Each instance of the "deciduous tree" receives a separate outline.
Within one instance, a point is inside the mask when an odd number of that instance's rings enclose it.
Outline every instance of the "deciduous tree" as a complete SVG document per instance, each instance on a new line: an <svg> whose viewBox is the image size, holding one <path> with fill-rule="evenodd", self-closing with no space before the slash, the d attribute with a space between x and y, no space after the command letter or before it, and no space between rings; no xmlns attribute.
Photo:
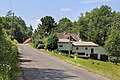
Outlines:
<svg viewBox="0 0 120 80"><path fill-rule="evenodd" d="M106 50L110 53L110 56L116 57L115 62L117 64L119 60L120 56L120 30L116 29L118 30L114 29L110 32L112 33L110 34L105 42L105 46Z"/></svg>

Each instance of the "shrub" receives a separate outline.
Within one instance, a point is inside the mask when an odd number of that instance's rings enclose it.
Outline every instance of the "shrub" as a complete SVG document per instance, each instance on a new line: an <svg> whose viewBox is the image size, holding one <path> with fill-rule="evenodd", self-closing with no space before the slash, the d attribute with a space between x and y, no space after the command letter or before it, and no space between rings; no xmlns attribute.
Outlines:
<svg viewBox="0 0 120 80"><path fill-rule="evenodd" d="M49 50L52 50L50 51L57 49L57 47L58 37L54 34L52 35L50 35L47 40L46 44L46 48Z"/></svg>
<svg viewBox="0 0 120 80"><path fill-rule="evenodd" d="M78 59L79 56L78 53L74 53L74 57L75 55Z"/></svg>
<svg viewBox="0 0 120 80"><path fill-rule="evenodd" d="M18 44L18 41L15 39L12 41L16 44Z"/></svg>
<svg viewBox="0 0 120 80"><path fill-rule="evenodd" d="M58 50L54 50L53 52L59 54L59 51Z"/></svg>
<svg viewBox="0 0 120 80"><path fill-rule="evenodd" d="M62 55L67 57L69 55L66 53L61 53Z"/></svg>
<svg viewBox="0 0 120 80"><path fill-rule="evenodd" d="M74 57L75 61L79 56L78 53L74 53Z"/></svg>
<svg viewBox="0 0 120 80"><path fill-rule="evenodd" d="M13 44L12 40L11 42L9 38L5 36L5 32L4 34L1 34L0 37L1 41L0 39L0 80L15 80L16 77L19 69L18 66L18 53L17 55L18 50L17 46L14 44Z"/></svg>
<svg viewBox="0 0 120 80"><path fill-rule="evenodd" d="M110 56L109 57L109 61L116 64L117 63L115 62L120 63L120 59L119 57L117 61L116 57Z"/></svg>
<svg viewBox="0 0 120 80"><path fill-rule="evenodd" d="M36 40L34 44L34 47L37 48L38 44L43 44L43 40Z"/></svg>

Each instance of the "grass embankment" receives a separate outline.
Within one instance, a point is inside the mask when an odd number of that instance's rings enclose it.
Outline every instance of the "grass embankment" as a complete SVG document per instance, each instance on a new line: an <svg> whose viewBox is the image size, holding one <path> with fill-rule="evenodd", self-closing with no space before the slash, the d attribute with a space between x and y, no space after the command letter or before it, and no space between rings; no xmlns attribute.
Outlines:
<svg viewBox="0 0 120 80"><path fill-rule="evenodd" d="M56 57L61 59L65 60L65 61L78 66L86 69L92 72L99 74L103 76L105 76L111 79L112 80L120 80L120 66L116 65L112 64L114 63L100 61L98 60L85 59L77 58L75 61L74 58L70 58L64 55L57 54L54 52L47 51L43 49L40 49L40 51L41 51L48 54Z"/></svg>

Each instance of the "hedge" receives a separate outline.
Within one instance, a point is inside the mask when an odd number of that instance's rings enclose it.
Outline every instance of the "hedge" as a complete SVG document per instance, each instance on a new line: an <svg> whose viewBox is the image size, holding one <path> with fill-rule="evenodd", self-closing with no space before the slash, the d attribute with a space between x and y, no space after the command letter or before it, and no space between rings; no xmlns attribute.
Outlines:
<svg viewBox="0 0 120 80"><path fill-rule="evenodd" d="M18 66L18 56L17 52L18 54L18 49L16 45L5 35L5 32L4 34L0 34L0 80L15 80L18 74L19 69Z"/></svg>

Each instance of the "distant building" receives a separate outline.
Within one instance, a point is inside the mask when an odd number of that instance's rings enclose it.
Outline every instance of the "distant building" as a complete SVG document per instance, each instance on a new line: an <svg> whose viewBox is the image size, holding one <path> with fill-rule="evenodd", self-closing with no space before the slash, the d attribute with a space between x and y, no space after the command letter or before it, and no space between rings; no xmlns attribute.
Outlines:
<svg viewBox="0 0 120 80"><path fill-rule="evenodd" d="M26 44L29 43L32 39L33 38L29 38L27 39L22 43Z"/></svg>

